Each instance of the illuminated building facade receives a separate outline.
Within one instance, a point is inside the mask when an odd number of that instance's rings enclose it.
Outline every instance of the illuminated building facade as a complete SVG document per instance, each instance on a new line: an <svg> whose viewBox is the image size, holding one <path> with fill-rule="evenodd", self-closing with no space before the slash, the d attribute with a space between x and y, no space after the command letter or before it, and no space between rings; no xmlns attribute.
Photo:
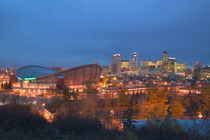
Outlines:
<svg viewBox="0 0 210 140"><path fill-rule="evenodd" d="M121 70L124 71L128 71L130 69L129 60L122 60L121 63Z"/></svg>
<svg viewBox="0 0 210 140"><path fill-rule="evenodd" d="M15 69L13 68L0 68L0 75L8 75L6 76L13 75L15 73Z"/></svg>
<svg viewBox="0 0 210 140"><path fill-rule="evenodd" d="M184 63L180 64L177 63L177 73L185 73L187 69L187 64Z"/></svg>
<svg viewBox="0 0 210 140"><path fill-rule="evenodd" d="M121 71L121 60L122 58L120 54L114 54L112 58L112 68L111 66L112 70L112 73L116 75L119 75Z"/></svg>
<svg viewBox="0 0 210 140"><path fill-rule="evenodd" d="M155 63L152 62L152 61L142 60L144 61L140 61L140 72L142 76L144 76L152 74L155 68Z"/></svg>
<svg viewBox="0 0 210 140"><path fill-rule="evenodd" d="M3 82L4 83L8 82L6 83L10 82L11 83L15 81L17 79L15 78L14 77L15 69L13 68L0 68L0 86ZM1 85L0 87L1 89Z"/></svg>
<svg viewBox="0 0 210 140"><path fill-rule="evenodd" d="M162 69L163 61L161 60L157 60L155 64L155 68L161 70Z"/></svg>
<svg viewBox="0 0 210 140"><path fill-rule="evenodd" d="M141 61L140 62L140 72L142 76L153 75L155 75L162 71L162 60L157 60L156 62L145 60Z"/></svg>
<svg viewBox="0 0 210 140"><path fill-rule="evenodd" d="M154 65L156 64L151 61L144 60L140 62L140 66L143 67L156 66Z"/></svg>
<svg viewBox="0 0 210 140"><path fill-rule="evenodd" d="M176 58L173 57L169 57L168 67L168 71L173 74L176 74L177 66L176 62Z"/></svg>
<svg viewBox="0 0 210 140"><path fill-rule="evenodd" d="M163 56L163 67L164 71L167 71L168 69L168 55L167 51L164 51Z"/></svg>
<svg viewBox="0 0 210 140"><path fill-rule="evenodd" d="M137 59L137 54L138 56L137 52L134 52L133 54L133 58L131 60L131 71L137 71L138 64Z"/></svg>
<svg viewBox="0 0 210 140"><path fill-rule="evenodd" d="M210 77L210 66L205 66L205 67L201 69L201 75L202 79L209 79Z"/></svg>
<svg viewBox="0 0 210 140"><path fill-rule="evenodd" d="M103 87L107 87L107 75L105 74L104 73L102 81Z"/></svg>

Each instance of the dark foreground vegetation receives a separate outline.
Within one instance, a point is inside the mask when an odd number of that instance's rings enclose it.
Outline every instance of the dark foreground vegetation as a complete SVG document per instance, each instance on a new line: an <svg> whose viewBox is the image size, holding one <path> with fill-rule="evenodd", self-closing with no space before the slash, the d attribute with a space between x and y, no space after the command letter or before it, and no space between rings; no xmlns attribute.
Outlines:
<svg viewBox="0 0 210 140"><path fill-rule="evenodd" d="M202 136L197 133L191 133L183 131L182 127L174 120L167 118L162 121L158 120L154 121L150 121L144 126L140 128L137 128L131 125L129 121L124 125L124 130L120 131L116 130L106 130L99 120L92 118L74 114L70 111L61 111L56 115L54 120L52 123L48 123L40 114L36 109L29 105L22 105L12 104L10 105L6 105L0 106L0 139L5 140L37 140L58 140L65 139L88 140L101 139L108 140L106 139L125 140L133 140L140 139L156 140L161 139L159 140L169 139L173 140L182 139L208 139L208 136Z"/></svg>
<svg viewBox="0 0 210 140"><path fill-rule="evenodd" d="M1 99L3 104L0 108L0 140L58 140L66 139L87 140L113 140L165 140L169 139L174 140L209 139L210 129L209 121L207 123L203 123L207 129L204 135L200 130L203 129L196 126L193 126L191 130L186 131L176 120L171 118L171 117L179 119L186 118L197 118L198 112L202 113L204 120L208 120L210 111L210 104L209 100L210 96L210 86L208 85L204 87L201 95L193 94L182 96L170 93L167 88L159 89L156 87L152 87L148 94L138 93L131 95L125 94L127 90L122 87L118 87L119 97L117 98L112 98L110 94L104 95L103 99L98 97L97 87L90 83L87 83L84 92L88 94L83 99L78 99L79 93L66 89L58 91L61 96L56 96L51 99L51 102L46 104L45 108L53 114L54 118L52 122L49 122L45 120L42 112L28 102L24 102L29 105L20 105L19 96L13 96L9 98L7 94L3 95ZM132 120L140 120L142 119L146 119L150 120L144 126L138 127L132 125ZM115 121L121 123L121 120L125 120L123 129L119 129L119 127L108 127Z"/></svg>

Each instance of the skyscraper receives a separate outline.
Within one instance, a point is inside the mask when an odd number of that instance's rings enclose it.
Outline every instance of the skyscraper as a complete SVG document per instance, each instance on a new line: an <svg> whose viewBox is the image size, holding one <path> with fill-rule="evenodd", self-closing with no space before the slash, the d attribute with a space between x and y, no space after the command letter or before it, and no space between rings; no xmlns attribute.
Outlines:
<svg viewBox="0 0 210 140"><path fill-rule="evenodd" d="M197 81L198 80L199 80L201 72L202 65L201 62L197 61L199 62L194 62L193 75L193 80Z"/></svg>
<svg viewBox="0 0 210 140"><path fill-rule="evenodd" d="M177 69L176 58L172 57L169 57L168 67L168 71L174 74L175 74Z"/></svg>
<svg viewBox="0 0 210 140"><path fill-rule="evenodd" d="M187 69L187 64L185 63L178 64L177 62L177 73L185 73Z"/></svg>
<svg viewBox="0 0 210 140"><path fill-rule="evenodd" d="M137 59L137 54L138 56L137 52L134 52L133 54L133 58L131 60L131 71L136 71L137 69L138 64Z"/></svg>
<svg viewBox="0 0 210 140"><path fill-rule="evenodd" d="M167 51L164 51L163 56L163 67L164 71L167 71L168 69L168 55Z"/></svg>
<svg viewBox="0 0 210 140"><path fill-rule="evenodd" d="M117 75L120 74L121 70L121 60L122 58L120 54L114 54L112 58L112 73Z"/></svg>
<svg viewBox="0 0 210 140"><path fill-rule="evenodd" d="M121 70L124 71L128 71L130 69L129 60L122 60L121 63Z"/></svg>

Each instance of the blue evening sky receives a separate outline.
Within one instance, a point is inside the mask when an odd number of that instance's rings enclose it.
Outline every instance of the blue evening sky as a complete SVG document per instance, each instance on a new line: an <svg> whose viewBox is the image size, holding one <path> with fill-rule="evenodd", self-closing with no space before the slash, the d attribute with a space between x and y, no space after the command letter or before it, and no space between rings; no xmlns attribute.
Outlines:
<svg viewBox="0 0 210 140"><path fill-rule="evenodd" d="M153 60L162 59L162 52L167 49L169 56L176 57L178 62L184 62L192 66L194 61L200 61L205 65L210 64L210 0L0 0L0 66L18 67L31 64L47 66L54 66L71 67L79 65L92 63L97 60L101 65L110 65L113 53L120 53L124 59L131 59L133 51L138 51L138 60Z"/></svg>

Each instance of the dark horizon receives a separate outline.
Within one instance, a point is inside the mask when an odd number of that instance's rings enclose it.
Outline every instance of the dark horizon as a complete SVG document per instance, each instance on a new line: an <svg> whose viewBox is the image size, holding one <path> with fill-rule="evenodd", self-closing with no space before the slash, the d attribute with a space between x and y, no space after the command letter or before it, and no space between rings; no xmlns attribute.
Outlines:
<svg viewBox="0 0 210 140"><path fill-rule="evenodd" d="M195 0L183 1L158 1L154 0L146 1L104 1L106 2L96 0L71 2L66 0L62 1L41 1L43 0L30 1L24 0L17 2L6 0L0 0L0 50L0 67L19 67L27 65L58 66L67 68L85 64L90 64L96 61L103 65L111 65L112 54L120 53L123 59L130 60L134 51L138 51L138 62L145 59L154 61L162 58L163 51L167 50L169 56L176 57L178 63L186 63L191 67L195 61L201 61L203 65L209 65L210 55L210 8L209 10L210 1L206 0L200 1Z"/></svg>

